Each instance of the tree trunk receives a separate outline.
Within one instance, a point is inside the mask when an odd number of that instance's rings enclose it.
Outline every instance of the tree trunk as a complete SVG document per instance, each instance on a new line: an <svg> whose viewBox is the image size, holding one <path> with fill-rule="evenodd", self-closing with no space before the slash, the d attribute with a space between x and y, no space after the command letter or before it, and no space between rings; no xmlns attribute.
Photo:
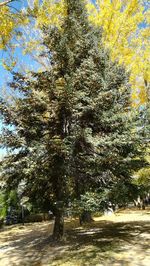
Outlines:
<svg viewBox="0 0 150 266"><path fill-rule="evenodd" d="M142 198L141 205L142 210L145 210L145 203L143 199Z"/></svg>
<svg viewBox="0 0 150 266"><path fill-rule="evenodd" d="M80 226L81 225L84 223L91 223L93 220L91 214L92 213L88 211L84 211L79 217Z"/></svg>
<svg viewBox="0 0 150 266"><path fill-rule="evenodd" d="M59 210L57 210L55 214L55 219L53 233L53 239L57 241L57 240L61 240L63 238L64 230L64 221L63 212Z"/></svg>

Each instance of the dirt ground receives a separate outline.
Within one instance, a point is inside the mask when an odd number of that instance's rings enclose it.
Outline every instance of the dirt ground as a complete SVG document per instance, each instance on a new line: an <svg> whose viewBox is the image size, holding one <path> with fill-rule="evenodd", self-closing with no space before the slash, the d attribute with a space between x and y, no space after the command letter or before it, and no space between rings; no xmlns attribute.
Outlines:
<svg viewBox="0 0 150 266"><path fill-rule="evenodd" d="M53 243L51 239L51 234L53 227L53 222L46 222L22 225L10 226L1 229L0 234L0 266L80 266L150 266L150 209L143 211L138 211L128 210L120 212L114 215L98 217L91 225L87 225L83 227L79 226L78 220L66 221L65 232L65 239L60 243Z"/></svg>

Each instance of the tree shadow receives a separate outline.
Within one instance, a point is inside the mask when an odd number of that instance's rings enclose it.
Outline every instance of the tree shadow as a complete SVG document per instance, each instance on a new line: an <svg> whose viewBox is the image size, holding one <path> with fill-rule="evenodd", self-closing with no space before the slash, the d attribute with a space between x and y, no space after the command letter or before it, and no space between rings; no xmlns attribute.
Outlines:
<svg viewBox="0 0 150 266"><path fill-rule="evenodd" d="M46 247L49 246L49 237L48 237L51 232L51 230L50 225L46 224L46 225L40 223L33 225L32 224L31 229L29 225L27 229L26 225L16 232L14 235L12 232L10 236L6 234L3 238L1 242L2 244L0 248L0 265L3 265L3 262L7 263L7 265L16 266L29 266L31 265L40 266L41 264L42 259L45 254Z"/></svg>
<svg viewBox="0 0 150 266"><path fill-rule="evenodd" d="M77 226L72 229L67 228L64 241L57 243L52 241L52 238L49 236L52 231L52 225L41 223L30 228L29 226L26 232L23 227L18 233L13 236L5 235L5 241L2 241L2 245L0 248L0 265L22 266L63 265L69 262L74 264L66 264L69 265L87 265L94 266L99 263L102 265L115 265L116 261L120 266L134 265L139 266L150 264L143 264L144 259L148 256L150 235L150 223L142 221L123 222L115 223L103 220L104 221L95 222L89 225L82 227ZM133 260L134 254L138 260L134 262L137 264L130 264ZM128 252L129 256L126 256Z"/></svg>
<svg viewBox="0 0 150 266"><path fill-rule="evenodd" d="M149 263L143 265L142 261L145 257L150 251L150 223L142 221L123 222L115 223L107 221L103 221L99 222L94 222L91 228L86 227L68 231L68 239L70 248L69 251L71 252L76 251L76 258L82 258L82 265L92 265L91 264L87 264L87 260L96 259L97 253L99 253L100 257L97 258L96 262L97 264L99 259L105 266L105 262L108 258L106 265L112 265L116 263L121 266L123 265L135 265L139 266L144 265L149 265ZM138 260L133 264L132 263L133 261L132 254L138 255ZM114 253L118 254L118 258L123 257L123 259L112 258ZM85 248L89 246L95 247L89 251ZM128 252L129 256L126 256Z"/></svg>

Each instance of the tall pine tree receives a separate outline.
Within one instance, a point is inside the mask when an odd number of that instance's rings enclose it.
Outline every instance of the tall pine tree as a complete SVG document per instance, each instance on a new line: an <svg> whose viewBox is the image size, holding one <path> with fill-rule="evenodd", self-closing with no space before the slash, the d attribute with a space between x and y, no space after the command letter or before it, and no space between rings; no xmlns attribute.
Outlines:
<svg viewBox="0 0 150 266"><path fill-rule="evenodd" d="M19 73L14 74L14 79L10 86L20 92L23 96L15 100L14 104L10 104L2 99L0 109L5 127L1 141L2 145L9 148L12 152L3 160L3 175L7 184L16 187L23 179L25 183L25 193L36 197L40 195L51 204L55 217L55 222L53 235L55 239L59 239L63 236L64 226L63 213L70 197L70 186L78 200L90 187L108 186L118 179L129 178L135 165L134 160L135 155L140 156L137 150L138 140L132 128L132 120L129 109L129 90L127 77L123 68L118 67L116 63L112 63L107 52L103 49L99 32L89 24L83 0L66 0L67 16L61 30L53 27L43 29L44 38L43 43L47 49L47 55L51 61L51 70L40 73L31 73L30 77L24 76Z"/></svg>

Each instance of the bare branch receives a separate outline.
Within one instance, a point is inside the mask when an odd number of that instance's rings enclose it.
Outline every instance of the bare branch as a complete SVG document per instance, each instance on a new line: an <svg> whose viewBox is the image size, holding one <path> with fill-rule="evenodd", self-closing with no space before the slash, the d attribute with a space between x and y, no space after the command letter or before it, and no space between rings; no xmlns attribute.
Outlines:
<svg viewBox="0 0 150 266"><path fill-rule="evenodd" d="M7 0L5 1L4 1L0 3L0 7L2 7L14 1L15 0Z"/></svg>

